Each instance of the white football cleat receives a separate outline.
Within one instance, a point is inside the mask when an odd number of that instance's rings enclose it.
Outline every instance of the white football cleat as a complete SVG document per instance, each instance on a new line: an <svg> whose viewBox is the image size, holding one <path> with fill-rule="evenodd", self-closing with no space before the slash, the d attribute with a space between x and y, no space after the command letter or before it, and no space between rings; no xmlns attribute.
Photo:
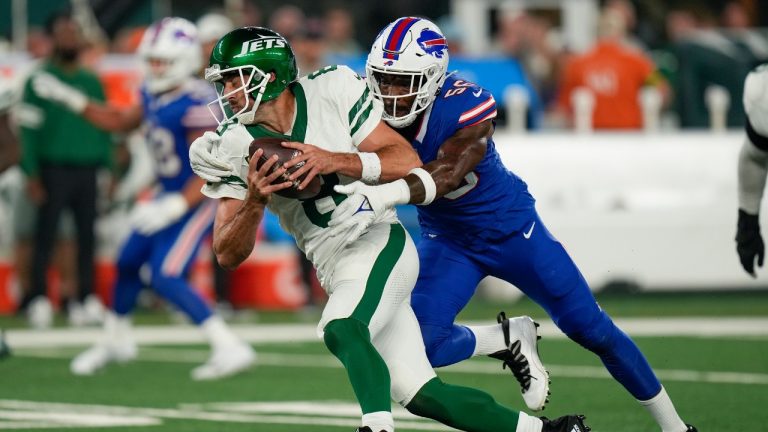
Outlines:
<svg viewBox="0 0 768 432"><path fill-rule="evenodd" d="M84 321L85 325L95 325L103 323L105 315L105 309L103 304L99 298L96 295L92 294L85 298L82 306Z"/></svg>
<svg viewBox="0 0 768 432"><path fill-rule="evenodd" d="M509 348L489 355L503 361L503 368L509 367L520 385L523 398L528 408L534 411L541 411L549 401L549 375L539 356L537 346L538 340L537 329L538 325L530 317L526 316L507 319L504 312L500 312L497 319L502 326L506 344Z"/></svg>
<svg viewBox="0 0 768 432"><path fill-rule="evenodd" d="M45 329L51 327L53 320L53 310L50 300L45 296L41 295L33 299L27 307L27 316L30 326L37 329Z"/></svg>
<svg viewBox="0 0 768 432"><path fill-rule="evenodd" d="M245 370L252 366L256 360L256 354L252 347L245 343L238 343L216 349L206 363L192 370L191 375L193 379L198 381L207 380L213 380L230 376Z"/></svg>
<svg viewBox="0 0 768 432"><path fill-rule="evenodd" d="M133 360L137 357L137 346L133 343L126 343L119 345L109 343L99 343L78 355L72 361L70 365L71 372L76 375L91 375L103 368L110 363L124 363Z"/></svg>

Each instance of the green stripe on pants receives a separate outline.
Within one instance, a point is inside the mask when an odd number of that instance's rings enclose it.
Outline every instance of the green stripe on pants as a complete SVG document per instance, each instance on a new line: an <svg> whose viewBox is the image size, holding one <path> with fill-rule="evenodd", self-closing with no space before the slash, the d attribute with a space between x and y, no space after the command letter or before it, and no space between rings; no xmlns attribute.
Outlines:
<svg viewBox="0 0 768 432"><path fill-rule="evenodd" d="M403 252L406 238L404 228L399 223L390 225L390 231L387 243L376 259L367 280L365 291L359 303L353 312L351 317L356 319L368 325L380 302L385 285L393 269Z"/></svg>

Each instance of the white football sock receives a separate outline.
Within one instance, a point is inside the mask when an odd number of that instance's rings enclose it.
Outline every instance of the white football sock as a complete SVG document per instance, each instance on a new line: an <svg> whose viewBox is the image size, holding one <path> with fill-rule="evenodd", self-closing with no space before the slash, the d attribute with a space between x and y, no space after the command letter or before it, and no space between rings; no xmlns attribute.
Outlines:
<svg viewBox="0 0 768 432"><path fill-rule="evenodd" d="M104 316L105 343L133 343L132 328L132 321L130 315L117 315L112 311L108 311Z"/></svg>
<svg viewBox="0 0 768 432"><path fill-rule="evenodd" d="M657 395L650 399L645 401L638 401L641 405L645 407L656 421L661 428L663 432L685 432L687 427L676 411L671 400L663 387Z"/></svg>
<svg viewBox="0 0 768 432"><path fill-rule="evenodd" d="M373 432L387 431L388 432L394 432L394 419L390 411L381 411L365 414L362 417L362 426L369 426Z"/></svg>
<svg viewBox="0 0 768 432"><path fill-rule="evenodd" d="M485 355L489 355L509 348L505 344L504 336L501 324L494 324L496 325L484 326L466 326L475 335L476 341L476 345L472 356Z"/></svg>
<svg viewBox="0 0 768 432"><path fill-rule="evenodd" d="M200 326L209 342L214 349L224 348L241 343L240 339L231 331L221 317L213 315L200 324Z"/></svg>
<svg viewBox="0 0 768 432"><path fill-rule="evenodd" d="M543 425L542 420L537 417L531 416L523 412L520 412L518 421L515 432L541 432Z"/></svg>

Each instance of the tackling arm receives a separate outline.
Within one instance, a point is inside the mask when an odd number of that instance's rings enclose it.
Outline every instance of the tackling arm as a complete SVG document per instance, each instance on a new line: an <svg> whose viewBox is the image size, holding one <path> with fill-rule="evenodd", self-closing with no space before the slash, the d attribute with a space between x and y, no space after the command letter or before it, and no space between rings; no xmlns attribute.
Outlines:
<svg viewBox="0 0 768 432"><path fill-rule="evenodd" d="M435 184L435 199L443 196L459 187L462 180L484 157L487 147L487 140L493 132L492 121L488 120L479 124L459 130L441 145L436 159L422 167L432 178ZM408 203L415 204L424 203L426 196L425 184L421 177L415 174L410 174L404 178L410 191L410 198Z"/></svg>

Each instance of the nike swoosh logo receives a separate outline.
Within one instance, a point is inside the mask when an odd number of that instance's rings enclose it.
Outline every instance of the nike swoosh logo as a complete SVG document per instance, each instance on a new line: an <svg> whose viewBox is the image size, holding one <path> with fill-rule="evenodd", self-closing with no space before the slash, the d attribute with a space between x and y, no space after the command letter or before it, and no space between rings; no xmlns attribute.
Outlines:
<svg viewBox="0 0 768 432"><path fill-rule="evenodd" d="M474 95L472 96L478 97L480 96L482 92L482 88L479 89L475 92L471 93Z"/></svg>
<svg viewBox="0 0 768 432"><path fill-rule="evenodd" d="M535 220L527 232L523 233L523 237L528 240L531 236L536 223L536 221Z"/></svg>

